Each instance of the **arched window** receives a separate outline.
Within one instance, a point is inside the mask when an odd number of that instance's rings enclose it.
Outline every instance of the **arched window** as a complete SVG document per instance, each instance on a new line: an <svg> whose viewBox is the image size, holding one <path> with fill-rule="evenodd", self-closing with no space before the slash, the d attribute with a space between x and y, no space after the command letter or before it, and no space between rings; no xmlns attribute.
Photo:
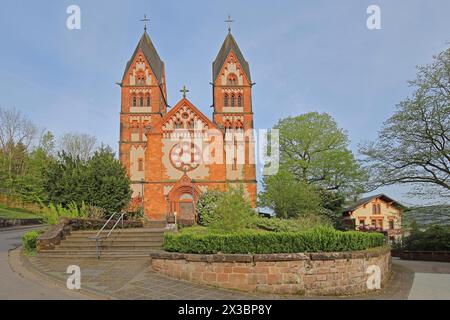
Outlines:
<svg viewBox="0 0 450 320"><path fill-rule="evenodd" d="M133 107L136 107L137 101L136 97L133 97L133 102L132 103Z"/></svg>
<svg viewBox="0 0 450 320"><path fill-rule="evenodd" d="M232 108L235 107L235 96L233 93L231 96L231 106Z"/></svg>
<svg viewBox="0 0 450 320"><path fill-rule="evenodd" d="M147 96L147 106L151 106L151 100L150 96Z"/></svg>
<svg viewBox="0 0 450 320"><path fill-rule="evenodd" d="M242 95L240 94L239 93L238 98L237 105L239 108L242 107Z"/></svg>
<svg viewBox="0 0 450 320"><path fill-rule="evenodd" d="M142 97L140 97L140 106L142 107L144 104L144 98Z"/></svg>
<svg viewBox="0 0 450 320"><path fill-rule="evenodd" d="M225 94L224 97L224 107L228 107L229 105L229 98L228 94Z"/></svg>

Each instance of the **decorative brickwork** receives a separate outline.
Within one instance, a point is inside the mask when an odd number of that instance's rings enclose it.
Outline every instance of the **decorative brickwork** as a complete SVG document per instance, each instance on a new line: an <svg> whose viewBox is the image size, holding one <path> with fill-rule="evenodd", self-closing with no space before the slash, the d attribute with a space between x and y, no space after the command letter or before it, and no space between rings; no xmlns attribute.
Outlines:
<svg viewBox="0 0 450 320"><path fill-rule="evenodd" d="M381 284L389 279L391 264L390 250L387 246L364 251L336 253L286 254L263 254L255 255L219 254L207 255L160 252L152 254L152 268L156 271L174 278L221 287L253 292L258 292L282 294L321 295L353 295L368 292L367 283L368 275L367 268L372 265L379 266L381 273Z"/></svg>

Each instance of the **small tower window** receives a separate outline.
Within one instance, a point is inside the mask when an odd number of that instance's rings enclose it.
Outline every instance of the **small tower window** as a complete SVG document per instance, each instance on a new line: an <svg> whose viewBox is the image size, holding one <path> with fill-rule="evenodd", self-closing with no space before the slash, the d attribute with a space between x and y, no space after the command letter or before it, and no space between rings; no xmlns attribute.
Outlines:
<svg viewBox="0 0 450 320"><path fill-rule="evenodd" d="M237 84L237 80L236 75L232 74L231 73L228 77L227 84L230 85L235 85Z"/></svg>
<svg viewBox="0 0 450 320"><path fill-rule="evenodd" d="M229 105L229 98L228 94L225 94L224 97L224 107L228 107Z"/></svg>
<svg viewBox="0 0 450 320"><path fill-rule="evenodd" d="M231 96L231 107L234 108L235 106L235 96L233 93Z"/></svg>
<svg viewBox="0 0 450 320"><path fill-rule="evenodd" d="M237 105L239 108L242 107L242 95L240 94L239 93L238 98Z"/></svg>

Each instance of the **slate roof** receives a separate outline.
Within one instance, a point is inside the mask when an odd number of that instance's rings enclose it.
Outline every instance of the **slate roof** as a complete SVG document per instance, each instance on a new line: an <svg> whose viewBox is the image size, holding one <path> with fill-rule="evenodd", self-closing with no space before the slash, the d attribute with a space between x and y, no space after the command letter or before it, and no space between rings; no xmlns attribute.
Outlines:
<svg viewBox="0 0 450 320"><path fill-rule="evenodd" d="M139 49L141 49L151 68L159 83L162 79L164 68L164 62L160 58L149 36L145 30L131 58L128 62L125 69L123 77L124 79Z"/></svg>
<svg viewBox="0 0 450 320"><path fill-rule="evenodd" d="M233 51L242 67L244 72L251 83L250 69L248 62L244 58L242 52L241 52L237 43L231 33L228 33L216 58L213 63L213 81L216 79L220 72L231 50Z"/></svg>
<svg viewBox="0 0 450 320"><path fill-rule="evenodd" d="M405 208L402 204L395 200L383 194L378 194L376 195L370 196L363 198L362 198L345 209L344 213L345 212L353 211L359 207L369 202L374 199L378 198L382 198L384 200L388 202L393 202L395 206L402 208Z"/></svg>

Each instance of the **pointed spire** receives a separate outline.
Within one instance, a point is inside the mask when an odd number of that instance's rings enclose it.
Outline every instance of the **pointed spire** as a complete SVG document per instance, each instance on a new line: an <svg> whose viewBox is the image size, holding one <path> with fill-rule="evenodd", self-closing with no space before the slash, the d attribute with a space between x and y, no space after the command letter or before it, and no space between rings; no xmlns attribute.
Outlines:
<svg viewBox="0 0 450 320"><path fill-rule="evenodd" d="M125 77L135 57L140 49L141 49L151 68L154 74L158 81L162 81L163 74L164 70L164 62L160 58L147 32L145 26L144 32L141 37L135 50L131 58L128 62L124 73L123 78Z"/></svg>
<svg viewBox="0 0 450 320"><path fill-rule="evenodd" d="M231 51L235 54L247 77L250 82L251 82L250 70L248 62L245 59L238 45L230 31L226 37L218 54L216 58L213 63L213 81L215 81L221 70L223 65L225 62L228 56Z"/></svg>

